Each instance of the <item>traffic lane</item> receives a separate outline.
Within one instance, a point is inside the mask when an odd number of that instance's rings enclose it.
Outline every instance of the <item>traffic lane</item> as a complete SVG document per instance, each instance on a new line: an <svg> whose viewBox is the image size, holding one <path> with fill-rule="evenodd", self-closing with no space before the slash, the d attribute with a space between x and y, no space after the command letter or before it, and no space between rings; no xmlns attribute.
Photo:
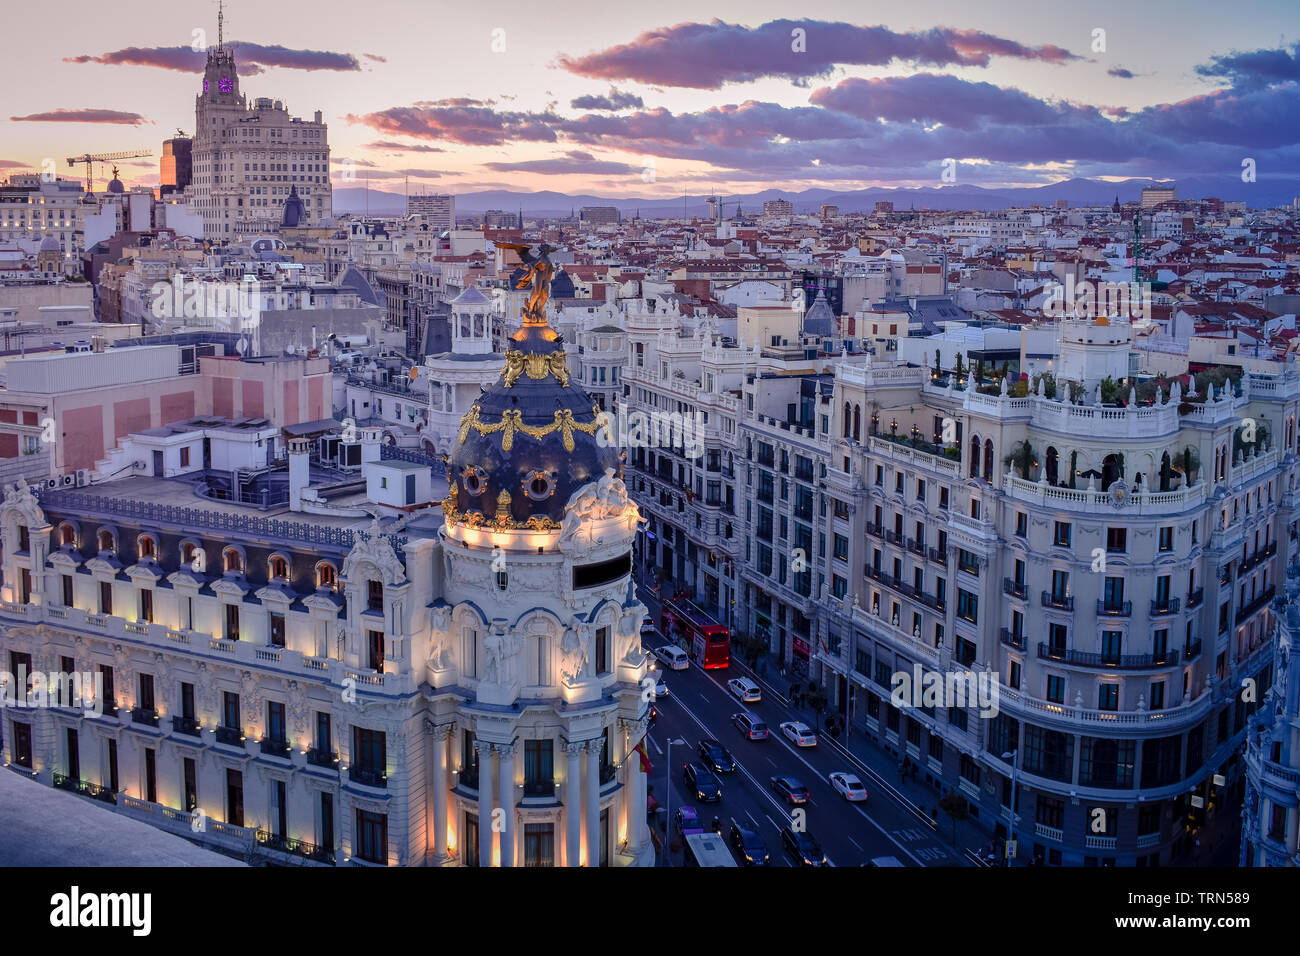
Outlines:
<svg viewBox="0 0 1300 956"><path fill-rule="evenodd" d="M819 839L825 841L813 819L824 821L823 828L837 843L822 842L832 858L852 859L865 854L871 856L891 855L917 866L958 859L941 843L925 815L906 799L900 800L885 787L873 786L867 773L845 752L835 753L825 740L813 748L797 748L781 735L778 725L784 719L804 719L783 700L773 705L770 692L760 704L743 704L723 686L728 671L704 671L693 666L683 671L667 671L671 694L675 686L692 699L698 694L698 710L705 723L722 732L716 736L735 753L730 741L763 751L764 772L756 774L765 787L770 785L769 777L785 772L795 776L808 786L817 813L808 812L809 827ZM828 774L837 770L856 772L868 785L869 798L866 805L848 803L829 783ZM731 714L744 709L751 710L768 722L773 737L761 743L747 741L730 721Z"/></svg>
<svg viewBox="0 0 1300 956"><path fill-rule="evenodd" d="M782 853L780 830L789 820L744 770L744 763L737 757L738 769L735 773L717 774L723 790L722 800L715 803L703 803L686 790L681 769L687 761L698 759L698 743L705 738L721 739L712 729L703 730L687 713L682 701L673 696L656 701L660 717L647 734L649 753L653 768L652 781L656 798L662 806L665 778L672 795L671 816L683 805L694 806L706 828L716 814L726 827L733 819L759 833L767 848L771 866L790 865ZM682 739L687 743L671 747L671 766L667 766L668 756L667 740ZM674 862L680 862L680 854L674 854Z"/></svg>
<svg viewBox="0 0 1300 956"><path fill-rule="evenodd" d="M739 768L735 775L724 775L724 801L727 790L726 778L745 776L753 794L761 795L758 811L750 810L751 822L767 819L771 830L759 829L766 841L771 833L779 845L780 829L790 821L793 810L803 809L807 827L821 843L830 861L850 866L876 856L894 855L905 861L909 859L906 846L895 842L861 806L848 803L823 779L824 771L809 765L804 754L797 753L776 735L765 741L748 741L731 722L730 717L738 708L734 697L719 695L717 686L696 668L680 671L669 671L670 702L675 695L677 707L659 707L661 724L667 713L686 715L694 727L676 719L664 726L672 728L668 736L683 736L695 747L702 736L717 739L733 753ZM784 774L795 776L810 789L810 802L798 807L791 806L771 788L771 777ZM911 857L912 864L922 865L923 859ZM678 763L675 746L672 762Z"/></svg>

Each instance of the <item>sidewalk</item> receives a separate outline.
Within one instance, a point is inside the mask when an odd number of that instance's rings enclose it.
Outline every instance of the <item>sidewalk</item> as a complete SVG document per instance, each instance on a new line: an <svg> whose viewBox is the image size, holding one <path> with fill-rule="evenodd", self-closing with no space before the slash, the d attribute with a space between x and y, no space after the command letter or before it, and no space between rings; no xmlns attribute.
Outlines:
<svg viewBox="0 0 1300 956"><path fill-rule="evenodd" d="M841 732L837 738L824 733L820 735L822 742L841 752L846 750L868 767L892 790L929 819L939 841L956 849L966 863L971 862L970 857L985 859L993 839L993 821L984 808L980 808L980 820L967 819L957 823L955 843L953 839L953 822L937 805L947 789L938 790L926 784L924 766L915 767L916 775L902 782L899 767L900 758L891 754L867 734L863 725L855 724L847 733ZM787 694L791 683L797 678L789 674L781 676L779 666L770 659L761 660L758 669L751 668L739 655L733 655L732 665L744 671L765 687L765 693L789 705ZM801 705L793 711L812 726L817 716L807 705ZM1028 859L1022 839L1019 857L1012 865L1023 865ZM1001 841L997 841L993 849L1001 854ZM873 782L868 780L869 790Z"/></svg>

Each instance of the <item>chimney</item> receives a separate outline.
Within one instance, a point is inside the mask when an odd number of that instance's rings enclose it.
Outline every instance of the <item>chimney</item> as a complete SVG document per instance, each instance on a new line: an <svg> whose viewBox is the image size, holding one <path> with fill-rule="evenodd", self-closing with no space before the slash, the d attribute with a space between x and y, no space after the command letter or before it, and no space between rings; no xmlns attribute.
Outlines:
<svg viewBox="0 0 1300 956"><path fill-rule="evenodd" d="M378 462L381 458L381 443L382 429L374 426L360 429L362 466L370 462Z"/></svg>
<svg viewBox="0 0 1300 956"><path fill-rule="evenodd" d="M310 484L309 459L310 441L306 438L296 437L288 440L290 511L302 512L302 492Z"/></svg>

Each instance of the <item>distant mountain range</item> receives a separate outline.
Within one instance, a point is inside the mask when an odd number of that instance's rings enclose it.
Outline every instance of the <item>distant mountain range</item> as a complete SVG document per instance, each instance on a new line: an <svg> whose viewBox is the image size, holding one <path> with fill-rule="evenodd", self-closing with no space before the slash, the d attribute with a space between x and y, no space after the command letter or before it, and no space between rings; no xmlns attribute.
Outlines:
<svg viewBox="0 0 1300 956"><path fill-rule="evenodd" d="M816 188L795 193L772 189L750 194L725 196L723 205L730 216L738 203L744 214L760 214L763 201L785 198L793 203L796 214L816 213L822 204L838 205L842 213L870 212L878 201L892 201L896 211L929 209L944 210L998 210L1037 203L1047 207L1064 198L1073 206L1111 204L1117 195L1121 202L1137 202L1142 188L1157 182L1149 179L1132 179L1114 182L1077 178L1037 187L997 188L963 185L917 188L874 188L850 191ZM673 199L653 198L613 198L583 194L573 195L551 191L523 192L492 190L456 194L457 213L480 213L493 208L512 213L522 208L526 216L559 217L592 205L616 207L624 217L661 218L709 215L708 196L702 194ZM1243 201L1254 209L1290 204L1300 193L1300 177L1243 183L1237 175L1189 178L1176 182L1180 199L1217 197L1226 201ZM404 195L379 190L352 187L333 190L335 211L389 216L405 214Z"/></svg>

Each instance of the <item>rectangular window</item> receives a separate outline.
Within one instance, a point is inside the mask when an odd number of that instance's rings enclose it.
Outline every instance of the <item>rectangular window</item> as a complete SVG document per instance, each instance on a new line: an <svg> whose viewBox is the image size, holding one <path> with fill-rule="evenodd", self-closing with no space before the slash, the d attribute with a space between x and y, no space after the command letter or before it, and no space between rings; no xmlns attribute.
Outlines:
<svg viewBox="0 0 1300 956"><path fill-rule="evenodd" d="M71 575L61 575L62 602L64 607L74 607L74 602L73 579Z"/></svg>
<svg viewBox="0 0 1300 956"><path fill-rule="evenodd" d="M550 796L554 792L553 777L553 740L526 740L524 750L524 796Z"/></svg>
<svg viewBox="0 0 1300 956"><path fill-rule="evenodd" d="M1109 683L1104 683L1099 685L1098 702L1098 709L1101 710L1113 711L1118 710L1119 688L1117 684Z"/></svg>
<svg viewBox="0 0 1300 956"><path fill-rule="evenodd" d="M369 580L367 591L367 610L383 612L383 585L382 581L376 580Z"/></svg>
<svg viewBox="0 0 1300 956"><path fill-rule="evenodd" d="M357 830L356 853L358 858L367 862L383 865L387 865L387 815L356 809L356 826Z"/></svg>
<svg viewBox="0 0 1300 956"><path fill-rule="evenodd" d="M1054 545L1068 547L1071 543L1071 524L1067 522L1062 522L1058 521L1054 523L1054 536L1053 541Z"/></svg>
<svg viewBox="0 0 1300 956"><path fill-rule="evenodd" d="M1127 529L1122 527L1107 527L1106 550L1111 553L1126 553Z"/></svg>
<svg viewBox="0 0 1300 956"><path fill-rule="evenodd" d="M1158 547L1161 552L1173 551L1173 526L1166 526L1159 529Z"/></svg>
<svg viewBox="0 0 1300 956"><path fill-rule="evenodd" d="M1047 700L1054 703L1063 703L1064 699L1064 678L1058 675L1050 675L1047 677L1046 698Z"/></svg>
<svg viewBox="0 0 1300 956"><path fill-rule="evenodd" d="M233 641L239 641L239 609L238 605L232 604L226 604L224 618L224 636L226 640Z"/></svg>
<svg viewBox="0 0 1300 956"><path fill-rule="evenodd" d="M524 867L554 867L554 825L550 823L526 823L524 835ZM603 818L607 811L602 811Z"/></svg>
<svg viewBox="0 0 1300 956"><path fill-rule="evenodd" d="M223 695L222 726L232 730L242 730L242 720L240 714L240 702L238 693L226 691Z"/></svg>
<svg viewBox="0 0 1300 956"><path fill-rule="evenodd" d="M273 646L284 647L286 640L286 624L284 614L271 613L269 617L270 627L270 644Z"/></svg>
<svg viewBox="0 0 1300 956"><path fill-rule="evenodd" d="M319 840L322 850L333 851L335 846L334 837L334 802L332 793L322 791L320 802L320 831Z"/></svg>
<svg viewBox="0 0 1300 956"><path fill-rule="evenodd" d="M1017 512L1016 519L1015 534L1020 537L1027 537L1027 515L1023 512Z"/></svg>
<svg viewBox="0 0 1300 956"><path fill-rule="evenodd" d="M112 601L112 586L111 582L105 581L101 581L99 585L100 595L100 613L104 615L111 615L113 606Z"/></svg>
<svg viewBox="0 0 1300 956"><path fill-rule="evenodd" d="M285 716L285 704L277 701L267 701L267 738L274 743L284 743L287 739Z"/></svg>
<svg viewBox="0 0 1300 956"><path fill-rule="evenodd" d="M193 758L183 758L183 782L184 800L183 807L186 812L191 812L198 806L197 795L197 780L196 763Z"/></svg>
<svg viewBox="0 0 1300 956"><path fill-rule="evenodd" d="M145 799L151 803L157 803L157 783L156 750L152 748L144 748Z"/></svg>
<svg viewBox="0 0 1300 956"><path fill-rule="evenodd" d="M22 767L32 769L32 733L30 724L14 720L12 725L14 734L13 753L14 763Z"/></svg>
<svg viewBox="0 0 1300 956"><path fill-rule="evenodd" d="M367 630L368 667L378 673L382 673L384 668L384 652L385 636L383 631Z"/></svg>
<svg viewBox="0 0 1300 956"><path fill-rule="evenodd" d="M152 712L156 710L155 702L154 683L152 675L146 674L139 674L139 689L140 693L139 708L147 712Z"/></svg>
<svg viewBox="0 0 1300 956"><path fill-rule="evenodd" d="M609 653L610 631L608 627L598 628L595 644L595 671L598 675L607 673L609 668Z"/></svg>
<svg viewBox="0 0 1300 956"><path fill-rule="evenodd" d="M195 697L194 684L185 682L182 682L180 686L181 694L181 714L183 720L192 721L196 720L195 707Z"/></svg>
<svg viewBox="0 0 1300 956"><path fill-rule="evenodd" d="M152 589L140 589L139 594L139 617L142 622L153 622L153 593Z"/></svg>
<svg viewBox="0 0 1300 956"><path fill-rule="evenodd" d="M232 825L240 827L244 826L242 772L232 769L227 769L226 776L226 822Z"/></svg>

